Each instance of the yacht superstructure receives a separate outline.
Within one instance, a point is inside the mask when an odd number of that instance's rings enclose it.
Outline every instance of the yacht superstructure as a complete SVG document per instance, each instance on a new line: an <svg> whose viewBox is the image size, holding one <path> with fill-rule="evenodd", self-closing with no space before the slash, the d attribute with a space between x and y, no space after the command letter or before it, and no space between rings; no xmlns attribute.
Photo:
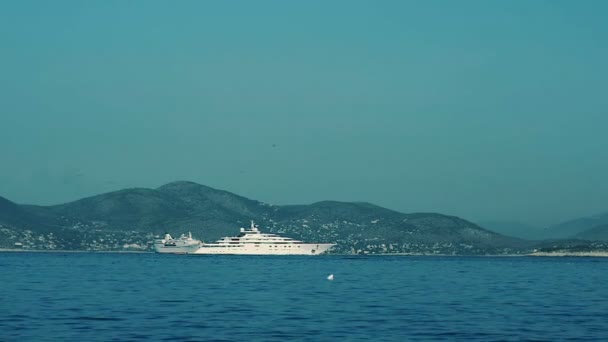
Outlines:
<svg viewBox="0 0 608 342"><path fill-rule="evenodd" d="M250 228L241 228L239 236L229 237L225 237L213 243L204 243L194 254L237 254L260 255L317 255L325 252L335 245L330 243L306 243L298 240L269 233L262 233L252 220Z"/></svg>

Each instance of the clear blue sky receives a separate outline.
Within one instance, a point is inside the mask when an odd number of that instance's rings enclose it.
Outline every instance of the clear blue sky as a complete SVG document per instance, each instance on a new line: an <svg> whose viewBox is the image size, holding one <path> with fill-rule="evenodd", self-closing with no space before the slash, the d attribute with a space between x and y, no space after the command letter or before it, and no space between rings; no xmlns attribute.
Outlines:
<svg viewBox="0 0 608 342"><path fill-rule="evenodd" d="M430 211L456 215L472 220L515 220L542 225L574 217L608 211L608 2L602 1L48 1L0 1L0 195L20 203L54 204L127 187L155 187L174 180L190 180L274 204L298 204L324 200L367 201L404 212Z"/></svg>

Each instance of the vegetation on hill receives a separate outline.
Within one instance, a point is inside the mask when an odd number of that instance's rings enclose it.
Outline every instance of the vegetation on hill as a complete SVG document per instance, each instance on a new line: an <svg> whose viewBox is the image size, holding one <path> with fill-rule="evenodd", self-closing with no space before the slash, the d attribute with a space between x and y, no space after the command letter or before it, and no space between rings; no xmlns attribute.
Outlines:
<svg viewBox="0 0 608 342"><path fill-rule="evenodd" d="M115 250L132 249L149 250L154 238L166 232L176 235L191 231L195 237L208 241L237 233L239 227L248 225L250 220L255 220L263 231L278 233L309 242L336 242L335 253L372 254L384 253L395 254L445 254L470 255L526 253L531 247L531 242L494 233L461 218L434 213L405 214L367 203L354 203L326 201L305 205L276 206L249 199L232 193L189 182L168 183L156 189L133 188L107 193L60 205L46 206L19 205L4 199L0 199L0 247L7 248L84 250Z"/></svg>

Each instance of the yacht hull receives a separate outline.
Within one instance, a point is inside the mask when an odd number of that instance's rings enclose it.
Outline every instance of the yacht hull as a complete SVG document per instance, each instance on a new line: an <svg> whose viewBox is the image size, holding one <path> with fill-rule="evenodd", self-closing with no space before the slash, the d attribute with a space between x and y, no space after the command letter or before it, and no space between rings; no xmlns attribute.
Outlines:
<svg viewBox="0 0 608 342"><path fill-rule="evenodd" d="M204 245L193 253L195 254L211 254L234 255L318 255L325 252L336 244L312 244L300 243L298 244L253 244L230 246L220 246L213 244L202 244Z"/></svg>

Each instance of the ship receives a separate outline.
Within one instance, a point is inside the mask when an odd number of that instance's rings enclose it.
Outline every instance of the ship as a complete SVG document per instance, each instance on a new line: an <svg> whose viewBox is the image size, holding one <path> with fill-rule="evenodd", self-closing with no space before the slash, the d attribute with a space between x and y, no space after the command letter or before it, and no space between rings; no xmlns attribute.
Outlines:
<svg viewBox="0 0 608 342"><path fill-rule="evenodd" d="M252 220L249 228L240 228L240 234L232 237L224 237L213 243L205 243L193 254L215 254L238 255L318 255L324 253L336 245L332 243L308 243L287 237L283 237L276 234L266 233L262 233L259 228Z"/></svg>
<svg viewBox="0 0 608 342"><path fill-rule="evenodd" d="M163 239L159 239L154 241L154 248L157 253L184 254L190 254L195 252L201 247L203 243L199 240L193 238L190 232L187 234L189 235L183 234L178 238L173 238L170 234L166 233Z"/></svg>

